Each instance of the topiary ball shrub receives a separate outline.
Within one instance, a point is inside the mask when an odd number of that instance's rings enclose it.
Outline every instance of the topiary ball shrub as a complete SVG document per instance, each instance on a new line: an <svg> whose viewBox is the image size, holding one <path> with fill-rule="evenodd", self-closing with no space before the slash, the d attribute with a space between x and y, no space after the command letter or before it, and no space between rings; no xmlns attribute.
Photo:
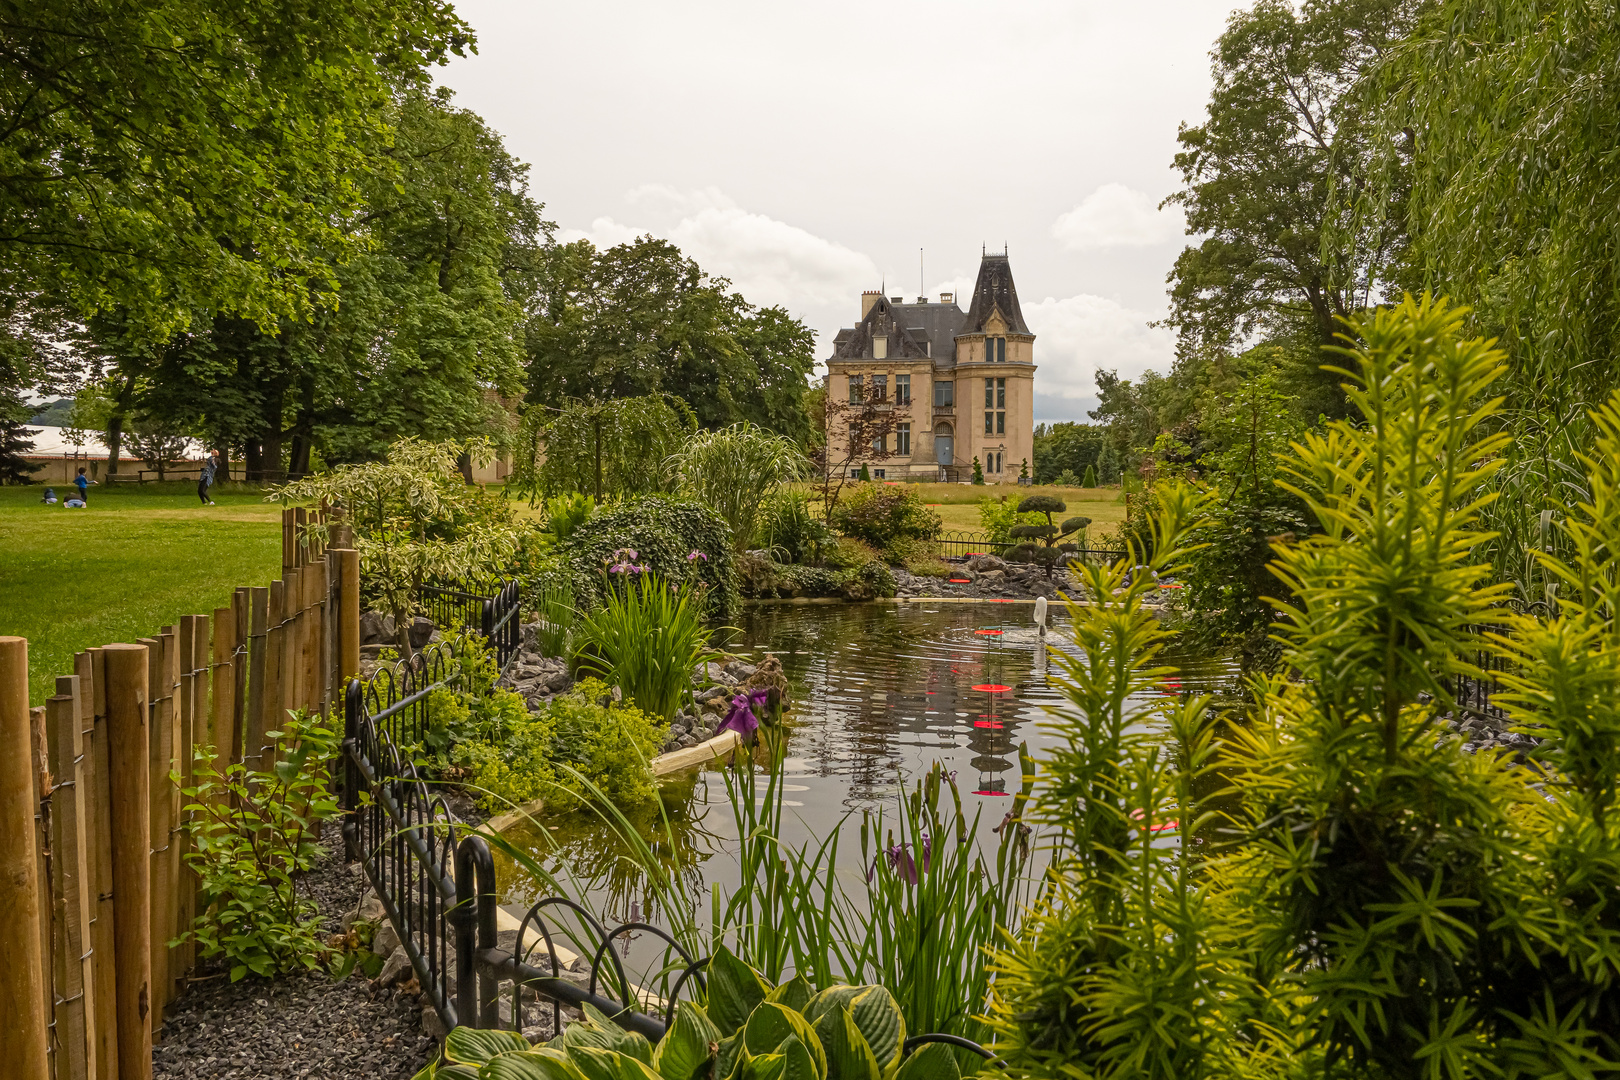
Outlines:
<svg viewBox="0 0 1620 1080"><path fill-rule="evenodd" d="M937 535L942 525L941 518L924 504L921 493L913 486L870 485L854 489L840 501L832 516L833 527L842 535L860 540L878 549L884 549L896 541L930 539Z"/></svg>
<svg viewBox="0 0 1620 1080"><path fill-rule="evenodd" d="M714 618L728 618L740 608L740 596L737 573L731 554L730 528L717 513L699 504L666 496L648 495L601 506L559 546L571 576L576 604L583 610L592 610L603 602L603 570L615 560L615 551L635 551L634 563L656 573L673 586L696 580L707 588L707 614Z"/></svg>

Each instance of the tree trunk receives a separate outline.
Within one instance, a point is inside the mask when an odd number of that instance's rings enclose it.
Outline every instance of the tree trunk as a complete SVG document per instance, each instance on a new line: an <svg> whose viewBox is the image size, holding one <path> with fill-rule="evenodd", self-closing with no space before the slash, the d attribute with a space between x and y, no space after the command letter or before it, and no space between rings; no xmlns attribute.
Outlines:
<svg viewBox="0 0 1620 1080"><path fill-rule="evenodd" d="M249 481L261 480L263 472L263 458L262 445L258 439L249 439L244 443L245 467L245 479Z"/></svg>
<svg viewBox="0 0 1620 1080"><path fill-rule="evenodd" d="M473 468L470 452L464 451L457 456L456 464L467 485L474 485Z"/></svg>
<svg viewBox="0 0 1620 1080"><path fill-rule="evenodd" d="M285 387L277 385L267 388L263 417L263 434L260 440L260 480L277 481L285 479L283 468L283 439L282 418L284 410Z"/></svg>
<svg viewBox="0 0 1620 1080"><path fill-rule="evenodd" d="M109 477L117 475L121 451L124 417L120 414L109 415L107 430L108 464L107 470Z"/></svg>

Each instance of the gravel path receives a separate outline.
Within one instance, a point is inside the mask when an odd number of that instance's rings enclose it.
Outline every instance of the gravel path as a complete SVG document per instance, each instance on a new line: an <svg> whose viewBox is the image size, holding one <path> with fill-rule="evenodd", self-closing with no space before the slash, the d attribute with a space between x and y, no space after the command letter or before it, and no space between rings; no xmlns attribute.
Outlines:
<svg viewBox="0 0 1620 1080"><path fill-rule="evenodd" d="M250 977L232 985L224 975L193 984L169 1009L154 1052L154 1077L182 1080L407 1080L425 1065L437 1046L421 1027L421 1007L415 995L394 989L374 991L359 972L338 984L323 975L287 977L268 982ZM363 878L336 855L328 855L303 881L334 932L343 915L357 907Z"/></svg>

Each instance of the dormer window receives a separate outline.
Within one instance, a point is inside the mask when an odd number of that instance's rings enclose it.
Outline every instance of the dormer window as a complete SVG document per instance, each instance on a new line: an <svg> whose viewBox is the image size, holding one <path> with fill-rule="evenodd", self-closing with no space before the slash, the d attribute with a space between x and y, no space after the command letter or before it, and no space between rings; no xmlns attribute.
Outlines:
<svg viewBox="0 0 1620 1080"><path fill-rule="evenodd" d="M1006 338L1002 337L985 337L985 345L984 362L1005 362L1006 358L1005 353Z"/></svg>
<svg viewBox="0 0 1620 1080"><path fill-rule="evenodd" d="M874 335L872 344L873 352L873 358L881 360L887 358L888 344L888 339L887 335Z"/></svg>

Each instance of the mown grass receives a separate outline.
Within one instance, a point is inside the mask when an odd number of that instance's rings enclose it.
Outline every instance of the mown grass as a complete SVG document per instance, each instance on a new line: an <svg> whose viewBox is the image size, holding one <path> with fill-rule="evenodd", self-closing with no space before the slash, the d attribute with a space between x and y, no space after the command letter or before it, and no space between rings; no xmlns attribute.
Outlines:
<svg viewBox="0 0 1620 1080"><path fill-rule="evenodd" d="M87 510L42 504L43 485L0 488L0 634L29 638L31 703L39 704L54 691L54 677L72 673L74 652L110 643L134 641L187 614L207 614L228 603L234 586L268 584L280 569L279 505L264 502L264 492L239 485L216 485L213 507L198 504L194 481L122 487L92 486Z"/></svg>

